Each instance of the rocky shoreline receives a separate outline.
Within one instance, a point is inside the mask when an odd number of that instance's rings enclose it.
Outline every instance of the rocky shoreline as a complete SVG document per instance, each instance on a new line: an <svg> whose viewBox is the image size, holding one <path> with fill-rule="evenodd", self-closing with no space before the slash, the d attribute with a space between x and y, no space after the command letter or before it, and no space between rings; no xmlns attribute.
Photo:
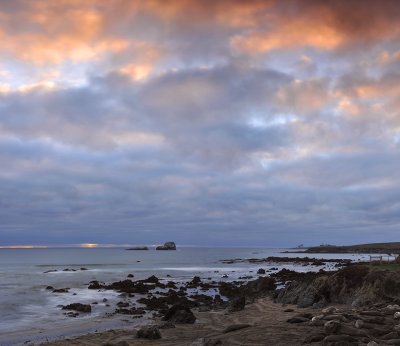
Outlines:
<svg viewBox="0 0 400 346"><path fill-rule="evenodd" d="M121 315L135 319L148 315L154 320L153 324L136 330L134 340L163 340L166 330L173 329L180 325L197 325L199 313L221 314L225 315L236 314L246 309L250 305L268 299L276 305L282 307L282 313L295 313L285 320L286 325L301 325L308 328L309 332L304 334L301 342L292 344L335 345L400 345L400 326L397 322L400 317L400 272L383 270L365 265L355 265L343 260L329 260L345 266L339 270L301 273L286 269L275 272L267 276L262 271L256 280L241 280L230 282L204 279L197 276L186 282L176 282L172 280L161 280L154 275L142 280L133 280L133 275L121 281L106 283L95 281L89 282L88 289L101 292L110 290L118 292L121 299L116 305L113 315ZM74 303L60 308L69 311L66 316L77 317L83 314L90 314L91 304ZM236 323L225 327L225 334L251 328L247 323ZM189 345L225 345L224 337L209 342L207 338ZM314 258L291 258L295 262L313 263ZM106 345L124 346L141 344L131 340L125 344L111 343ZM288 258L281 258L281 262L287 262ZM268 258L255 263L272 260ZM244 261L238 258L234 261ZM324 262L328 260L317 260Z"/></svg>

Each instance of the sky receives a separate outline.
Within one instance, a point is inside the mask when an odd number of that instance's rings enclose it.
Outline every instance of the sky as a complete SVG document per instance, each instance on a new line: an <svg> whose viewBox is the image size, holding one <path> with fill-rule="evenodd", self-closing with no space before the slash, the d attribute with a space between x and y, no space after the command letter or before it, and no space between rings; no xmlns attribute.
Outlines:
<svg viewBox="0 0 400 346"><path fill-rule="evenodd" d="M396 0L328 0L324 1L232 0L205 1L191 0L0 0L0 245L97 243L104 244L148 244L174 241L180 244L230 246L283 246L363 243L377 241L399 241L400 230L400 2Z"/></svg>

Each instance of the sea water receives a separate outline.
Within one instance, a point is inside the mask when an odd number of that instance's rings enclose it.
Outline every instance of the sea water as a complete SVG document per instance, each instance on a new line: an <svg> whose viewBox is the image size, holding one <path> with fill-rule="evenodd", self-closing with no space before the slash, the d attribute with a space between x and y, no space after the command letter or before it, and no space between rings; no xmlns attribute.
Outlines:
<svg viewBox="0 0 400 346"><path fill-rule="evenodd" d="M296 253L281 253L287 249L235 248L209 248L181 247L174 251L138 250L129 252L123 248L64 248L0 249L0 345L21 344L28 340L39 341L113 327L122 327L132 323L140 323L141 321L128 321L126 315L110 317L115 308L115 302L121 299L115 291L87 290L89 281L96 280L108 283L126 279L128 274L134 274L134 280L143 279L153 275L163 280L188 281L197 275L206 280L233 281L244 275L254 274L260 268L269 269L270 267L285 268L300 271L318 270L322 267L305 266L282 263L243 263L225 264L220 261L228 259L264 258L270 256L285 256L290 257L303 256ZM92 314L82 314L76 318L67 317L60 306L78 302L92 305ZM356 261L368 259L370 255L340 254L314 254L309 257L322 258L347 258ZM69 293L54 293L50 290L46 290L47 285L57 288L69 288ZM334 269L334 263L328 263L326 269ZM63 271L71 268L77 271Z"/></svg>

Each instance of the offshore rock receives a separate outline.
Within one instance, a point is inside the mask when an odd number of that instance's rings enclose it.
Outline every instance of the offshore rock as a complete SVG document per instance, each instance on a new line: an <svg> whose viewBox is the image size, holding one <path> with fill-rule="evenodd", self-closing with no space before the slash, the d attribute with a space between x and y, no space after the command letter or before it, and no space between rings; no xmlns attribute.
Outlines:
<svg viewBox="0 0 400 346"><path fill-rule="evenodd" d="M157 250L176 250L176 244L173 242L167 242L165 243L164 244L164 245L157 246L156 249Z"/></svg>

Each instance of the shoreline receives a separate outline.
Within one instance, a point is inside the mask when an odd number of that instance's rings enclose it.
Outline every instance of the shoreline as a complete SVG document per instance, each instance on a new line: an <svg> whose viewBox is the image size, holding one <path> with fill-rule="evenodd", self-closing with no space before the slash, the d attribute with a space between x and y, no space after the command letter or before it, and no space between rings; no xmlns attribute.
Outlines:
<svg viewBox="0 0 400 346"><path fill-rule="evenodd" d="M400 303L400 291L398 299L387 295L385 283L381 292L372 298L368 286L373 277L390 284L391 275L377 267L368 266L339 259L326 259L326 265L322 267L324 259L305 258L269 257L270 258L221 260L230 264L242 261L271 264L271 260L284 263L291 261L302 264L306 269L321 268L316 271L296 271L284 268L278 271L271 268L246 276L238 281L226 281L195 276L189 281L176 280L172 278L159 279L153 275L146 279L134 280L129 276L121 281L106 283L91 281L86 288L99 294L114 292L120 301L109 302L111 311L116 310L107 317L103 316L85 321L90 304L71 304L76 306L67 309L67 316L75 317L79 328L68 326L62 326L63 322L57 322L56 330L47 333L34 331L35 337L27 337L27 333L15 331L4 335L9 341L0 343L0 345L60 345L69 344L99 345L98 335L110 340L110 346L144 345L149 344L148 340L136 339L136 332L139 326L157 325L163 338L159 341L151 341L156 345L177 345L181 344L165 326L179 332L183 341L195 337L210 337L217 335L223 340L231 339L222 330L230 326L225 324L230 321L235 330L239 324L251 324L241 328L242 332L237 332L236 338L246 337L241 345L245 345L253 339L246 334L258 326L257 324L246 322L246 311L259 311L251 315L254 321L260 318L262 313L280 316L280 325L273 325L276 330L267 336L274 339L285 329L294 330L294 337L298 342L301 335L296 334L295 330L281 318L289 316L289 312L303 313L311 308L313 317L318 316L327 305L345 304L342 309L351 309L357 295L364 297L361 303L370 307L375 303L387 303L391 302ZM187 313L184 321L174 319L161 322L161 318L166 317L177 305L179 312ZM338 294L331 288L342 285L347 294ZM304 320L304 316L299 314L301 322L309 328L311 319ZM194 325L187 318L191 319L191 314L197 319ZM216 320L208 326L204 319ZM264 324L271 326L272 322L265 319ZM400 286L400 272L396 282ZM114 344L120 341L125 341L124 345ZM359 289L360 293L355 294L355 288ZM291 304L289 311L285 304ZM327 297L321 299L321 293ZM258 345L256 342L247 345ZM265 310L267 306L270 311Z"/></svg>

